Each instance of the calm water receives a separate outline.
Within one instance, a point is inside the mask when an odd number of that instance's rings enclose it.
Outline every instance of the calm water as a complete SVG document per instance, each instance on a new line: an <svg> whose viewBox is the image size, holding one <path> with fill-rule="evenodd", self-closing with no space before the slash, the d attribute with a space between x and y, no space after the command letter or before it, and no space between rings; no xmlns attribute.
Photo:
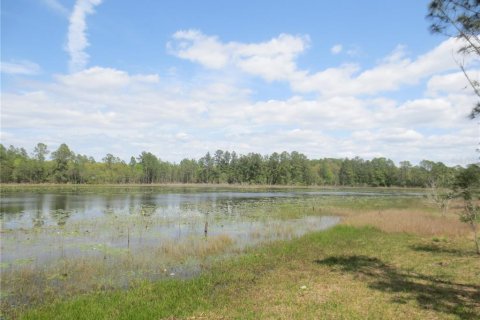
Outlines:
<svg viewBox="0 0 480 320"><path fill-rule="evenodd" d="M361 192L296 190L292 191L258 191L230 190L140 187L136 188L99 188L72 190L62 189L42 189L37 192L16 192L0 194L0 225L1 249L0 272L2 283L0 301L14 309L21 305L31 306L43 302L45 292L56 297L69 296L103 288L127 288L138 281L163 279L171 277L193 277L225 257L237 254L248 247L280 239L291 239L309 232L327 229L340 222L340 218L328 214L328 208L346 203L357 205L378 201L369 197L391 197L412 197L420 194L397 192Z"/></svg>
<svg viewBox="0 0 480 320"><path fill-rule="evenodd" d="M236 215L240 215L245 212L244 207L250 206L255 207L271 203L288 202L318 197L338 196L415 196L420 194L412 193L323 191L255 192L219 192L215 191L207 192L188 191L180 193L172 191L171 193L155 192L150 189L143 192L139 190L130 192L108 193L103 192L99 194L89 193L14 193L1 195L0 214L3 229L26 229L56 225L61 226L72 222L114 215L144 215L177 218L190 216L213 215L218 217Z"/></svg>
<svg viewBox="0 0 480 320"><path fill-rule="evenodd" d="M5 193L1 195L1 227L2 231L1 256L2 269L32 263L40 265L66 257L93 256L124 249L137 250L154 246L164 241L174 240L178 241L193 236L204 236L207 224L207 236L226 234L233 239L237 248L272 239L295 237L310 231L321 230L332 226L339 222L338 217L313 215L310 211L316 200L324 197L365 196L392 196L392 193L355 192L333 191L304 191L258 192L178 190L170 191L138 188L128 191L91 193L87 192L73 193ZM305 213L294 219L281 219L271 214L272 208L281 205L292 205L296 208L305 208ZM279 232L278 229L288 227L288 232ZM416 195L402 193L401 195Z"/></svg>

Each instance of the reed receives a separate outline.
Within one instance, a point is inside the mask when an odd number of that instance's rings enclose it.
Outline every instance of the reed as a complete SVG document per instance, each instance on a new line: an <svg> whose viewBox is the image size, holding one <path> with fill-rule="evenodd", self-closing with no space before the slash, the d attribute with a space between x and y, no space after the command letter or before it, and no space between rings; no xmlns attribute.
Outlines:
<svg viewBox="0 0 480 320"><path fill-rule="evenodd" d="M405 210L391 209L393 210L373 211L369 211L357 214L351 214L343 220L345 224L355 226L364 226L368 225L373 226L387 232L402 232L411 233L424 236L437 236L460 237L471 234L467 225L459 221L458 217L452 216L442 216L436 215L420 210Z"/></svg>

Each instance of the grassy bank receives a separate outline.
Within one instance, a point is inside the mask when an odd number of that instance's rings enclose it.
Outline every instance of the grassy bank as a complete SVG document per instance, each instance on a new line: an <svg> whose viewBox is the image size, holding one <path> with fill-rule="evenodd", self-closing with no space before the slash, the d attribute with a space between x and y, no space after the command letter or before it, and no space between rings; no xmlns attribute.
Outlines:
<svg viewBox="0 0 480 320"><path fill-rule="evenodd" d="M58 270L34 270L29 274L22 273L26 268L12 269L17 278L3 275L2 281L4 290L10 283L21 296L30 299L4 309L5 319L159 319L163 318L208 319L315 319L328 318L351 319L476 319L480 317L480 258L475 254L469 228L459 221L455 212L461 209L461 203L453 202L449 214L443 216L422 197L358 197L350 195L341 197L316 197L294 202L285 202L257 207L248 214L248 219L262 221L279 220L264 231L249 230L250 236L284 233L289 240L294 230L286 229L289 225L280 223L308 216L336 215L343 217L343 224L325 232L318 232L288 241L278 241L244 251L232 249L234 243L229 236L189 238L187 242L163 242L148 251L147 256L126 254L124 261L105 250L106 259L100 260L99 264L87 259L81 263L62 264ZM182 279L180 272L171 277L169 267L161 263L172 260L172 265L183 264L193 260L199 263L199 271ZM131 273L134 281L121 288L106 280ZM114 229L122 231L131 221L124 221L117 217L114 221ZM84 230L75 224L69 224L58 229L69 235L70 228ZM148 281L148 273L153 271L162 275L159 281ZM88 225L88 230L97 234L92 226ZM147 224L137 224L143 230Z"/></svg>
<svg viewBox="0 0 480 320"><path fill-rule="evenodd" d="M285 319L317 319L321 318L372 319L400 318L407 319L477 319L480 315L480 260L474 253L471 243L463 237L435 237L396 233L386 233L370 227L338 226L328 231L311 234L288 242L277 242L267 246L250 250L244 255L213 266L199 277L191 279L141 283L133 289L94 293L48 305L21 315L21 319L148 319L171 318L220 319L229 318L256 319L260 318Z"/></svg>

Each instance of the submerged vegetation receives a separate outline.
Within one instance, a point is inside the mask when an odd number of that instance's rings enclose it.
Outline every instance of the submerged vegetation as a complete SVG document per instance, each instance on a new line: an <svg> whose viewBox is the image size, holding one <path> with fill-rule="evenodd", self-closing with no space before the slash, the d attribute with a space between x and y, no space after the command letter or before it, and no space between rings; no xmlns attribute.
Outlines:
<svg viewBox="0 0 480 320"><path fill-rule="evenodd" d="M208 153L199 159L184 159L179 163L164 162L152 153L144 151L137 157L132 157L128 163L109 153L99 163L92 157L74 153L65 143L51 153L51 160L46 159L50 152L45 144L39 143L30 156L24 148L6 147L0 144L0 183L28 183L119 184L186 183L288 185L375 186L425 187L433 182L439 187L445 187L451 184L455 177L465 169L461 167L448 167L442 163L425 160L416 166L407 161L402 161L398 167L392 160L384 158L375 158L371 160L364 160L358 157L351 159L308 159L305 155L295 151L276 153L265 155L254 153L239 155L235 152L218 150L213 154Z"/></svg>
<svg viewBox="0 0 480 320"><path fill-rule="evenodd" d="M24 309L90 292L106 291L131 288L143 281L154 281L171 278L189 278L197 275L203 268L241 252L246 248L279 239L289 239L334 225L339 219L322 215L319 207L313 208L317 201L285 198L276 202L259 200L233 203L229 200L226 207L223 202L205 203L187 203L180 205L179 210L169 207L173 214L153 205L138 207L128 214L118 207L95 217L81 218L82 213L71 210L55 209L49 213L52 217L37 218L35 208L32 212L37 219L31 224L11 222L7 220L2 222L2 312L14 317ZM203 230L205 220L209 222L208 230ZM82 205L88 207L92 204L85 201ZM44 202L39 208L48 208Z"/></svg>
<svg viewBox="0 0 480 320"><path fill-rule="evenodd" d="M339 226L325 232L315 233L287 242L276 242L264 247L249 250L245 255L213 265L198 277L182 280L169 280L157 282L143 282L128 290L103 291L48 305L23 313L21 319L133 319L170 318L229 319L233 318L252 319L308 319L331 318L360 319L365 318L392 319L477 319L480 315L480 264L462 238L442 239L398 233L388 234L369 227L357 228L349 226Z"/></svg>
<svg viewBox="0 0 480 320"><path fill-rule="evenodd" d="M269 203L245 212L245 221L256 221L236 236L227 226L219 228L226 222L210 217L208 237L203 234L203 216L195 222L184 220L185 226L198 227L196 232L179 239L162 237L157 231L149 235L161 221L155 215L117 216L112 220L112 213L99 220L74 222L69 220L67 224L22 231L4 230L2 237L10 241L32 241L43 233L56 234L65 251L70 239L76 239L88 229L90 238L99 240L97 245L76 245L83 255L75 257L65 255L50 266L20 258L9 266L2 266L2 314L9 319L128 319L145 318L256 319L260 318L293 319L339 318L476 319L480 316L480 262L471 243L472 231L456 217L463 209L461 199L454 199L446 214L423 197L358 196L346 195L333 197L318 196L296 201ZM327 216L342 216L344 225L320 233L314 225L314 219ZM245 236L261 246L244 245ZM124 243L120 248L113 240L118 238ZM142 239L141 245L137 242L140 235Z"/></svg>

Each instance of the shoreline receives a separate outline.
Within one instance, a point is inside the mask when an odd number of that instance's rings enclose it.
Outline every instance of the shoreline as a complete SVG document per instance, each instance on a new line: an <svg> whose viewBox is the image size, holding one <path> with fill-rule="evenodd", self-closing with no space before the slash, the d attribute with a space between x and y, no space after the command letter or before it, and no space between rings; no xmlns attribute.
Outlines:
<svg viewBox="0 0 480 320"><path fill-rule="evenodd" d="M280 189L299 189L322 190L356 190L360 189L383 190L426 190L426 188L418 187L410 187L392 186L388 187L384 186L343 186L339 185L335 186L329 185L276 185L254 184L226 184L186 183L166 183L144 184L69 184L47 183L38 184L24 183L0 183L0 193L2 189L54 188L62 189L73 188L83 189L90 188L151 188L193 188L216 189L220 188L231 189Z"/></svg>

